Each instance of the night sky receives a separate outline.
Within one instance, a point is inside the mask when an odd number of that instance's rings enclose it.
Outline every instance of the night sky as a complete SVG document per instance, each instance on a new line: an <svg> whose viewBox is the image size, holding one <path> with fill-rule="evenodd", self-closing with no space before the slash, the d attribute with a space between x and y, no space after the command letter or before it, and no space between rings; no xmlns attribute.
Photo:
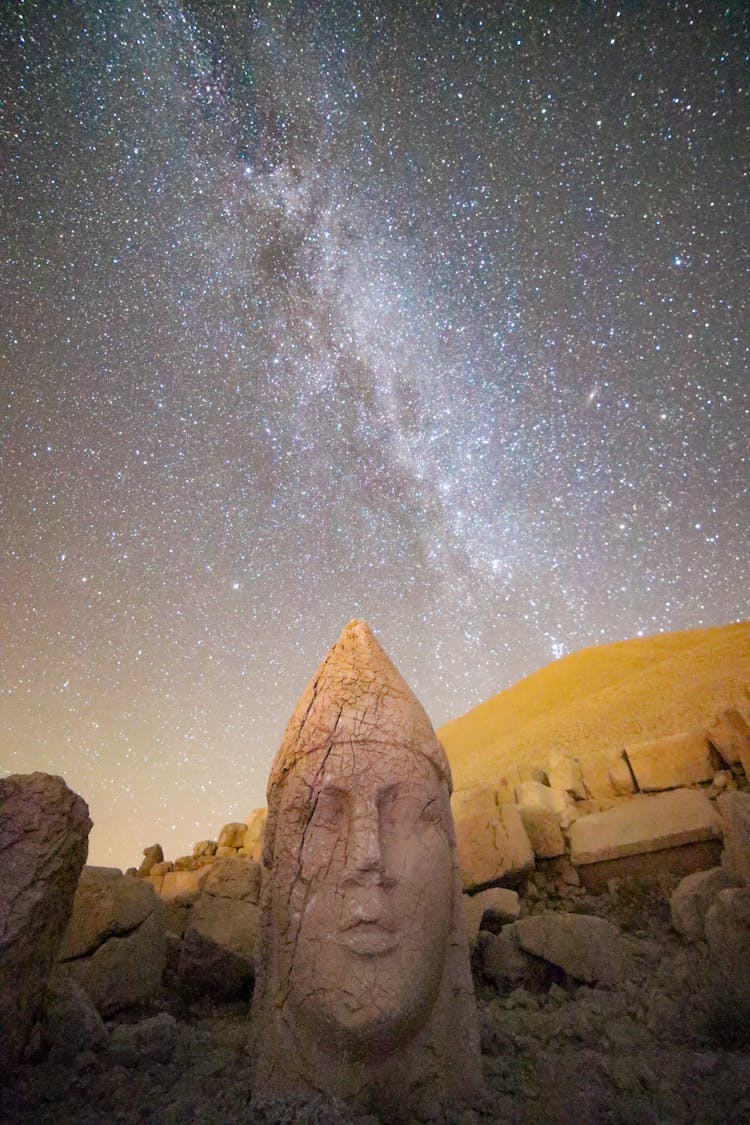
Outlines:
<svg viewBox="0 0 750 1125"><path fill-rule="evenodd" d="M271 760L301 690L349 618L367 620L438 726L560 655L591 644L749 617L748 329L748 18L744 3L230 3L166 0L4 0L0 16L0 362L2 522L0 526L0 775L38 769L62 775L91 804L91 862L128 867L157 839L172 859L262 803Z"/></svg>

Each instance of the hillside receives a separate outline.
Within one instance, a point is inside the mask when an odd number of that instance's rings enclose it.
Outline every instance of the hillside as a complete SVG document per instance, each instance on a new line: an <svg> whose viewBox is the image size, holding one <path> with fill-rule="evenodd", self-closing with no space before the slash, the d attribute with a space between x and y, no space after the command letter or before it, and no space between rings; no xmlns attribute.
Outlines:
<svg viewBox="0 0 750 1125"><path fill-rule="evenodd" d="M611 759L630 743L708 725L721 708L732 705L750 713L750 620L739 624L659 635L585 649L550 664L438 730L450 760L456 791L479 785L497 785L527 774L534 768L545 769L552 753L559 752L569 757Z"/></svg>

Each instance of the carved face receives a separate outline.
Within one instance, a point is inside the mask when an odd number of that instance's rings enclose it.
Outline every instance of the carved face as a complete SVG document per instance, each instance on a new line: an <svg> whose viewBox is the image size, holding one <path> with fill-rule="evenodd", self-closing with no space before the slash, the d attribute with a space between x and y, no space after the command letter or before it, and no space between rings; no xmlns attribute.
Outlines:
<svg viewBox="0 0 750 1125"><path fill-rule="evenodd" d="M278 956L277 998L288 1020L302 1022L325 1042L334 1040L338 1048L362 1058L392 1050L414 1033L432 1009L440 985L451 925L453 885L449 798L447 786L424 756L380 747L334 745L330 751L310 755L286 780L277 824L273 910Z"/></svg>

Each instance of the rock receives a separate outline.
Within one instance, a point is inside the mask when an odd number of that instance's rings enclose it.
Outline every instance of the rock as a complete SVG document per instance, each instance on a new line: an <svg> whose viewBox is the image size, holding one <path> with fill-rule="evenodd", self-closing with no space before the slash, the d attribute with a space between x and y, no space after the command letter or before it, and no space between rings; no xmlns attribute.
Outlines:
<svg viewBox="0 0 750 1125"><path fill-rule="evenodd" d="M531 970L530 959L523 953L506 928L497 934L486 931L479 932L477 946L479 961L484 976L503 993L522 986L528 982Z"/></svg>
<svg viewBox="0 0 750 1125"><path fill-rule="evenodd" d="M516 941L521 949L556 966L578 981L593 984L614 985L622 981L626 951L624 939L616 926L599 917L561 912L545 912L521 919L508 928L509 938Z"/></svg>
<svg viewBox="0 0 750 1125"><path fill-rule="evenodd" d="M267 814L267 808L253 810L245 821L247 826L243 841L243 850L259 863L261 859L264 833Z"/></svg>
<svg viewBox="0 0 750 1125"><path fill-rule="evenodd" d="M236 857L241 849L226 845L217 845L216 856L217 858L228 857Z"/></svg>
<svg viewBox="0 0 750 1125"><path fill-rule="evenodd" d="M499 804L495 790L478 788L454 793L451 801L464 890L476 890L492 884L511 886L517 885L534 866L534 854L518 809L514 804Z"/></svg>
<svg viewBox="0 0 750 1125"><path fill-rule="evenodd" d="M71 919L59 951L58 959L63 961L82 957L92 952L111 936L124 934L136 928L155 908L154 892L148 883L123 876L119 869L89 866L82 871L76 892Z"/></svg>
<svg viewBox="0 0 750 1125"><path fill-rule="evenodd" d="M177 1043L177 1025L173 1016L163 1012L153 1017L134 1024L120 1025L113 1027L110 1036L108 1055L113 1063L130 1068L138 1068L157 1063L168 1063L173 1056Z"/></svg>
<svg viewBox="0 0 750 1125"><path fill-rule="evenodd" d="M580 818L571 826L571 861L577 866L613 858L721 836L721 824L708 799L699 791L683 789L652 796L637 796L604 812L591 814Z"/></svg>
<svg viewBox="0 0 750 1125"><path fill-rule="evenodd" d="M172 899L185 894L199 891L201 882L205 877L208 867L204 866L198 869L190 871L178 871L174 870L164 875L160 893L165 900Z"/></svg>
<svg viewBox="0 0 750 1125"><path fill-rule="evenodd" d="M724 978L724 982L727 987L727 1005L736 1000L750 1004L750 974L746 971L750 960L750 887L741 887L719 891L707 913L704 921L706 940Z"/></svg>
<svg viewBox="0 0 750 1125"><path fill-rule="evenodd" d="M579 756L578 760L585 792L588 797L600 800L629 795L635 792L635 783L622 751L611 751L603 752L598 749Z"/></svg>
<svg viewBox="0 0 750 1125"><path fill-rule="evenodd" d="M165 875L173 870L173 865L171 861L164 861L154 864L149 873L150 877L159 877Z"/></svg>
<svg viewBox="0 0 750 1125"><path fill-rule="evenodd" d="M249 858L235 857L216 858L214 863L203 876L200 885L201 893L250 902L256 904L259 900L260 884L260 867L258 863Z"/></svg>
<svg viewBox="0 0 750 1125"><path fill-rule="evenodd" d="M43 1037L49 1049L51 1062L70 1065L81 1051L100 1051L107 1044L108 1034L100 1016L83 987L71 977L60 977L50 982L45 995L43 1027Z"/></svg>
<svg viewBox="0 0 750 1125"><path fill-rule="evenodd" d="M470 947L474 946L481 928L499 929L501 925L514 921L520 916L520 902L518 894L514 891L506 888L493 887L472 896L463 894L464 928Z"/></svg>
<svg viewBox="0 0 750 1125"><path fill-rule="evenodd" d="M565 851L565 842L561 828L561 817L567 817L573 802L564 790L554 790L535 781L529 781L517 786L516 795L523 824L537 858L550 858L563 855Z"/></svg>
<svg viewBox="0 0 750 1125"><path fill-rule="evenodd" d="M247 998L254 978L254 966L258 929L258 906L252 902L220 897L212 894L202 894L192 911L184 933L178 968L179 987L187 997L195 997L206 994L225 999Z"/></svg>
<svg viewBox="0 0 750 1125"><path fill-rule="evenodd" d="M55 976L70 975L82 985L101 1015L107 1016L124 1008L153 999L159 991L165 964L165 940L164 907L147 879L136 880L125 877L115 869L90 867L85 870L76 893L72 916L61 950Z"/></svg>
<svg viewBox="0 0 750 1125"><path fill-rule="evenodd" d="M219 848L224 847L230 847L236 849L243 846L245 836L247 829L247 825L243 822L232 822L225 825L221 830L218 840L217 853Z"/></svg>
<svg viewBox="0 0 750 1125"><path fill-rule="evenodd" d="M18 1062L34 1022L40 1012L44 994L71 912L78 879L86 858L91 824L85 802L68 788L62 778L40 773L12 775L0 780L0 853L3 862L0 888L0 1078L11 1071Z"/></svg>
<svg viewBox="0 0 750 1125"><path fill-rule="evenodd" d="M199 857L214 856L217 848L217 841L207 840L196 843L193 848L193 857Z"/></svg>
<svg viewBox="0 0 750 1125"><path fill-rule="evenodd" d="M152 868L157 864L161 864L164 859L163 851L161 845L157 843L144 849L143 853L144 859L141 863L137 873L140 877L144 877L152 873Z"/></svg>
<svg viewBox="0 0 750 1125"><path fill-rule="evenodd" d="M694 730L630 745L625 748L625 753L639 789L644 792L670 790L711 780L717 768L707 737L703 730Z"/></svg>
<svg viewBox="0 0 750 1125"><path fill-rule="evenodd" d="M720 794L717 804L724 828L724 851L722 855L722 864L738 883L750 886L750 793L734 791Z"/></svg>
<svg viewBox="0 0 750 1125"><path fill-rule="evenodd" d="M718 892L736 885L736 880L722 866L692 873L682 879L670 898L671 919L673 928L684 937L691 941L703 940L705 936L704 923L705 916Z"/></svg>
<svg viewBox="0 0 750 1125"><path fill-rule="evenodd" d="M579 761L575 758L568 757L558 751L551 755L548 771L549 786L553 789L557 789L566 792L573 798L582 800L586 798L587 794Z"/></svg>
<svg viewBox="0 0 750 1125"><path fill-rule="evenodd" d="M746 776L750 779L750 727L742 714L735 708L729 708L721 713L707 731L707 738L728 765L742 764Z"/></svg>
<svg viewBox="0 0 750 1125"><path fill-rule="evenodd" d="M195 871L205 865L206 861L202 856L196 857L192 855L188 856L181 856L174 860L173 865L173 871L178 872L188 872Z"/></svg>

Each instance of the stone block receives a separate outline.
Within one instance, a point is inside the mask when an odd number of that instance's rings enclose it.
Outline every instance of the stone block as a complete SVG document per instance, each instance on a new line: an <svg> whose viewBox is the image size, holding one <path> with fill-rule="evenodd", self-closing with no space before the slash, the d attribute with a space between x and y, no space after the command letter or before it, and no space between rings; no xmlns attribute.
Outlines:
<svg viewBox="0 0 750 1125"><path fill-rule="evenodd" d="M217 842L212 840L204 840L196 843L193 848L193 857L212 857L216 854Z"/></svg>
<svg viewBox="0 0 750 1125"><path fill-rule="evenodd" d="M242 851L257 861L261 862L262 854L263 840L267 815L267 809L263 808L251 811L246 821L247 828L243 840Z"/></svg>
<svg viewBox="0 0 750 1125"><path fill-rule="evenodd" d="M498 802L497 794L493 789L479 788L454 793L451 800L464 890L477 890L490 885L516 886L534 866L534 854L517 806Z"/></svg>
<svg viewBox="0 0 750 1125"><path fill-rule="evenodd" d="M58 960L70 960L88 955L111 936L126 933L140 925L155 908L155 892L148 879L125 877L119 869L88 866L83 869L76 892L71 918L58 954Z"/></svg>
<svg viewBox="0 0 750 1125"><path fill-rule="evenodd" d="M722 866L706 870L695 872L684 877L671 896L670 903L672 925L675 930L688 940L695 941L704 939L705 935L704 923L705 917L719 891L724 890L736 885L731 875Z"/></svg>
<svg viewBox="0 0 750 1125"><path fill-rule="evenodd" d="M554 965L576 980L591 984L616 985L623 977L626 955L626 944L618 928L600 917L560 912L546 912L521 919L508 928L509 937L518 943L521 949Z"/></svg>
<svg viewBox="0 0 750 1125"><path fill-rule="evenodd" d="M750 779L750 726L737 708L729 708L721 713L707 730L707 738L728 765L742 764L746 776Z"/></svg>
<svg viewBox="0 0 750 1125"><path fill-rule="evenodd" d="M587 797L599 800L628 796L636 791L635 782L622 752L605 753L597 751L582 756L578 759L584 787Z"/></svg>
<svg viewBox="0 0 750 1125"><path fill-rule="evenodd" d="M722 821L724 836L724 851L722 855L722 864L738 884L750 885L750 793L734 791L721 794L716 802Z"/></svg>
<svg viewBox="0 0 750 1125"><path fill-rule="evenodd" d="M254 903L206 894L202 894L192 911L183 939L178 966L178 977L181 990L189 997L204 995L226 999L247 998L254 978L254 962L258 931L259 908Z"/></svg>
<svg viewBox="0 0 750 1125"><path fill-rule="evenodd" d="M202 893L222 897L255 903L259 902L260 882L260 865L252 859L240 857L217 857L212 866L208 868L201 881L200 888Z"/></svg>
<svg viewBox="0 0 750 1125"><path fill-rule="evenodd" d="M578 818L570 828L571 862L579 866L710 840L721 838L721 822L705 794L698 790L678 789L651 796L636 796L608 810Z"/></svg>
<svg viewBox="0 0 750 1125"><path fill-rule="evenodd" d="M657 739L631 744L625 748L625 753L639 789L644 792L663 791L710 781L718 767L704 730L694 730Z"/></svg>
<svg viewBox="0 0 750 1125"><path fill-rule="evenodd" d="M216 850L215 857L216 858L237 857L239 850L238 848L226 845L219 845Z"/></svg>
<svg viewBox="0 0 750 1125"><path fill-rule="evenodd" d="M567 819L572 806L572 800L563 789L554 790L536 781L529 781L517 786L516 797L520 809L521 817L535 855L539 858L551 858L565 854L565 842L561 828L561 819Z"/></svg>
<svg viewBox="0 0 750 1125"><path fill-rule="evenodd" d="M161 845L157 843L148 847L143 850L144 859L141 863L137 873L141 877L145 877L150 874L154 865L162 863L164 859L163 852Z"/></svg>
<svg viewBox="0 0 750 1125"><path fill-rule="evenodd" d="M221 830L218 839L217 854L220 847L230 847L235 849L243 846L247 825L243 822L232 822L225 825Z"/></svg>
<svg viewBox="0 0 750 1125"><path fill-rule="evenodd" d="M565 791L572 797L578 800L586 799L587 794L579 761L575 758L571 758L558 751L551 755L547 773L550 788Z"/></svg>
<svg viewBox="0 0 750 1125"><path fill-rule="evenodd" d="M171 861L162 861L162 862L154 864L149 873L150 876L162 876L174 869Z"/></svg>
<svg viewBox="0 0 750 1125"><path fill-rule="evenodd" d="M164 875L160 894L163 899L170 899L186 893L197 892L200 888L200 884L208 868L204 867L202 869L190 871L173 871Z"/></svg>
<svg viewBox="0 0 750 1125"><path fill-rule="evenodd" d="M463 904L464 929L470 948L475 945L481 928L500 929L502 925L517 920L520 915L520 901L517 892L504 887L492 887L475 895L462 894Z"/></svg>

